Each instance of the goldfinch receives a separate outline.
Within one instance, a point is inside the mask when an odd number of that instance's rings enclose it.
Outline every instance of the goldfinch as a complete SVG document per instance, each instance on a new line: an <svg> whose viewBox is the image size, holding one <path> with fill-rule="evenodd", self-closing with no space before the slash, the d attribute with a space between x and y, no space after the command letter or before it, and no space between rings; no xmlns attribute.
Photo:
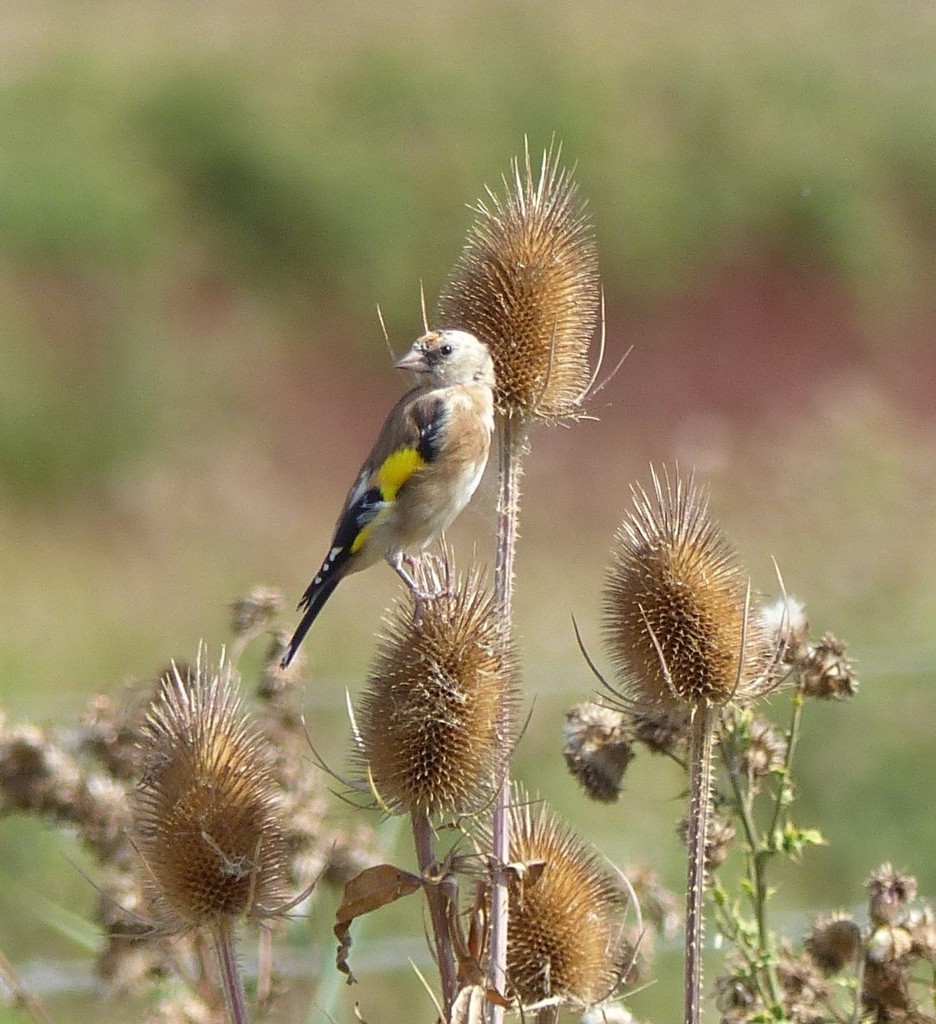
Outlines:
<svg viewBox="0 0 936 1024"><path fill-rule="evenodd" d="M339 516L330 549L298 607L305 612L280 662L285 669L330 595L344 577L386 559L420 601L434 596L421 592L405 566L412 565L411 553L421 552L454 521L475 492L487 462L494 425L493 406L494 368L488 348L470 333L450 328L421 336L394 366L417 373L420 383L402 397L389 414L370 453L348 493Z"/></svg>

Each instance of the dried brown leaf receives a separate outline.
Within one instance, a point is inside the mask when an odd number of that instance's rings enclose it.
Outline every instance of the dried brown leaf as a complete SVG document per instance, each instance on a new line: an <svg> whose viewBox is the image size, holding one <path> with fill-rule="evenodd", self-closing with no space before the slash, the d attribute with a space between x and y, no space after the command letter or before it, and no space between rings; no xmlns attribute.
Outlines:
<svg viewBox="0 0 936 1024"><path fill-rule="evenodd" d="M423 884L420 877L388 864L382 864L365 869L346 883L341 904L336 912L336 921L333 932L339 941L336 963L339 970L348 976L348 985L355 981L348 962L348 953L351 947L350 926L356 918L402 898L418 890Z"/></svg>

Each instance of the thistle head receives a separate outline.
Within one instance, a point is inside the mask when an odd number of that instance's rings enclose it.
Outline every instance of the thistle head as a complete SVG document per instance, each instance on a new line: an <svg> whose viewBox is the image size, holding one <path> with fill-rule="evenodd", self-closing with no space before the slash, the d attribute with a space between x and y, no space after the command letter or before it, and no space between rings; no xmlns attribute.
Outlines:
<svg viewBox="0 0 936 1024"><path fill-rule="evenodd" d="M582 786L588 796L596 801L609 803L617 800L621 793L623 775L634 755L631 737L628 733L626 719L621 711L591 702L584 702L570 709L566 714L565 739L563 754L570 772Z"/></svg>
<svg viewBox="0 0 936 1024"><path fill-rule="evenodd" d="M592 379L588 352L597 322L600 301L596 253L591 226L570 173L560 165L561 147L549 147L536 174L526 147L523 161L514 160L500 196L492 190L474 206L476 218L440 302L440 320L472 332L487 344L494 361L497 406L502 415L550 420L578 416Z"/></svg>
<svg viewBox="0 0 936 1024"><path fill-rule="evenodd" d="M457 813L475 810L488 802L502 774L505 740L501 733L517 696L517 662L514 648L477 569L471 569L464 580L458 579L446 554L441 560L423 555L415 576L421 589L440 595L422 604L417 619L409 595L390 610L358 713L359 755L380 801L396 812Z"/></svg>
<svg viewBox="0 0 936 1024"><path fill-rule="evenodd" d="M773 650L761 618L751 612L749 583L729 543L709 516L707 499L692 482L652 472L652 496L638 486L633 488L634 506L616 533L605 584L603 625L606 642L621 681L622 693L635 710L675 710L719 706L752 698L772 686Z"/></svg>
<svg viewBox="0 0 936 1024"><path fill-rule="evenodd" d="M200 651L195 673L184 675L174 667L166 676L142 727L142 775L133 797L134 840L144 866L144 877L156 924L163 932L183 932L196 927L225 927L241 916L270 917L284 901L287 886L288 850L278 813L276 783L265 741L243 715L232 671L222 662L215 672L203 665Z"/></svg>

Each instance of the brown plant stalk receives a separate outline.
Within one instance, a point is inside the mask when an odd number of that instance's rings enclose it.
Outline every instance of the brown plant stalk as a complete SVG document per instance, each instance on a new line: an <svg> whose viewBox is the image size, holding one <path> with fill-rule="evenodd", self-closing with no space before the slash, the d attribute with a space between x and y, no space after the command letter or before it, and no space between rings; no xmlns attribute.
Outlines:
<svg viewBox="0 0 936 1024"><path fill-rule="evenodd" d="M509 635L512 630L514 563L520 515L520 481L532 423L539 419L551 422L582 416L582 401L591 383L588 354L599 307L597 264L590 225L570 174L560 164L560 148L548 148L536 175L527 146L523 161L514 160L501 197L491 190L475 207L476 218L439 305L442 321L470 331L487 343L495 363L498 452L497 539L494 580L495 599ZM492 833L492 870L490 963L489 984L503 994L506 983L508 888L502 872L509 853L509 771L505 771L495 800ZM491 1020L503 1020L503 1006L491 1003ZM504 743L510 730L502 728Z"/></svg>

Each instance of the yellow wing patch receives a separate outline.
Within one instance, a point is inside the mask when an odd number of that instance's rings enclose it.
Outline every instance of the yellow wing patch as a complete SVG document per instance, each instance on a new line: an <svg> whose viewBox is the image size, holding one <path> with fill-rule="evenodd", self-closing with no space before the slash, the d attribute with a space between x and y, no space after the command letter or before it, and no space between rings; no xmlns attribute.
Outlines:
<svg viewBox="0 0 936 1024"><path fill-rule="evenodd" d="M356 554L366 542L373 530L372 524L368 524L359 531L352 542L350 550L352 554Z"/></svg>
<svg viewBox="0 0 936 1024"><path fill-rule="evenodd" d="M414 473L424 467L427 463L415 448L408 447L396 450L384 460L377 472L377 484L383 500L389 502L394 501L399 490Z"/></svg>
<svg viewBox="0 0 936 1024"><path fill-rule="evenodd" d="M385 459L376 472L376 487L379 492L381 501L388 506L394 502L400 489L412 475L428 464L415 448L405 447L396 450ZM363 526L354 538L350 548L351 554L356 554L368 540L376 525L388 514L384 507L376 515L372 521Z"/></svg>

